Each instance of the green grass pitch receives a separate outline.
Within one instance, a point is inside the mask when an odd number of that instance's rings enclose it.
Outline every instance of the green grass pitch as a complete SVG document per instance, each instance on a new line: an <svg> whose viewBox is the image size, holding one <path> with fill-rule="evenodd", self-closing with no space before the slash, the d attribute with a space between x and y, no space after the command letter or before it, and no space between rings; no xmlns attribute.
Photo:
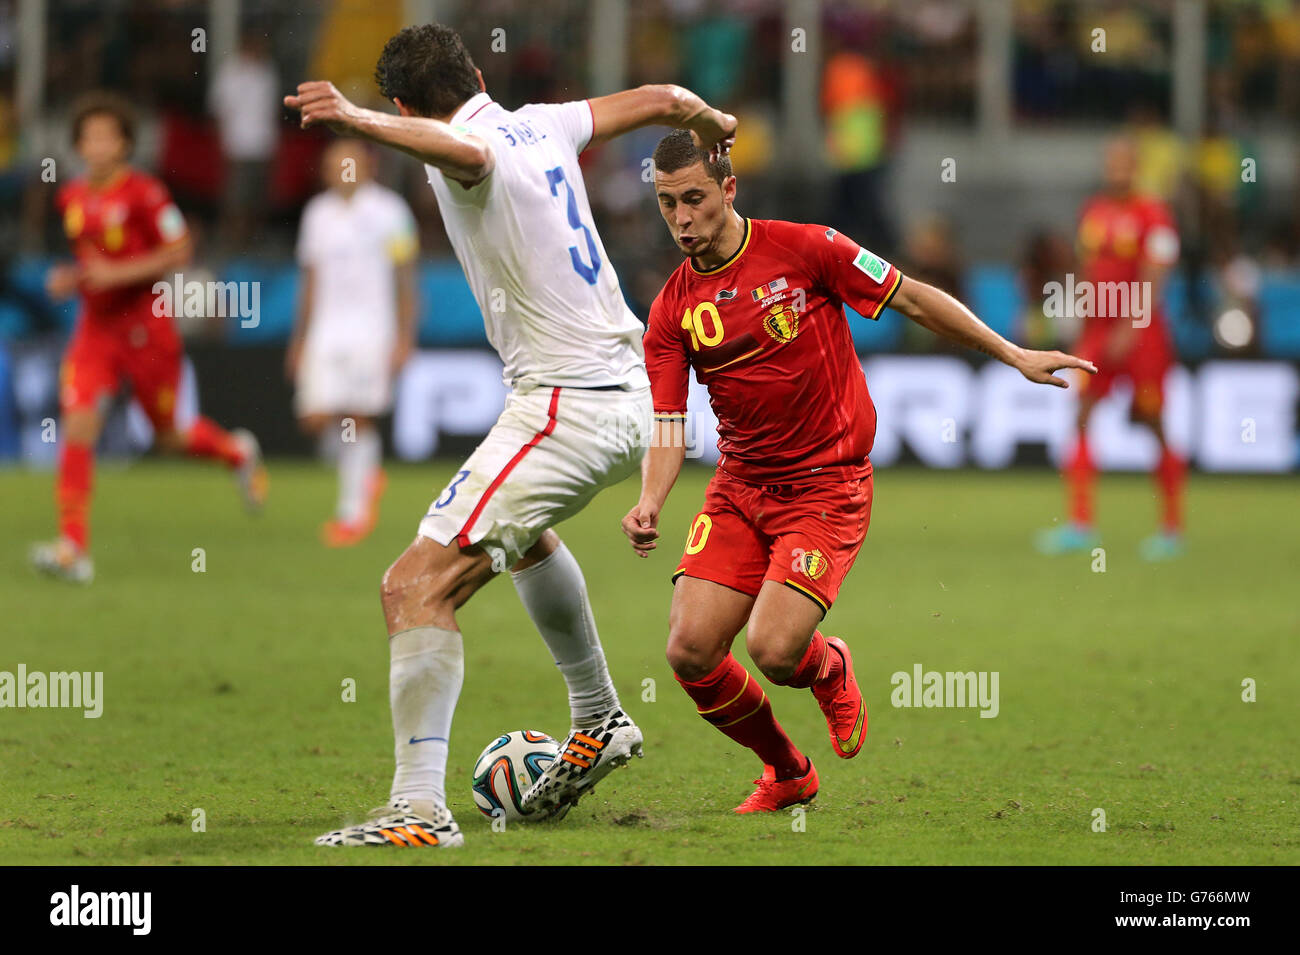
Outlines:
<svg viewBox="0 0 1300 955"><path fill-rule="evenodd" d="M52 530L50 475L0 472L4 545L0 552L0 670L103 670L105 703L97 721L72 710L0 709L0 864L525 864L529 863L1244 864L1300 862L1300 790L1296 568L1300 566L1300 520L1294 479L1194 477L1189 485L1189 555L1173 564L1144 565L1135 553L1156 512L1150 482L1142 476L1105 476L1098 490L1106 572L1094 573L1092 555L1045 559L1030 549L1031 533L1056 515L1061 492L1048 472L942 473L903 469L878 472L872 525L863 552L824 628L849 640L871 715L867 746L852 762L834 757L820 712L808 691L767 687L778 717L819 768L822 792L802 821L787 813L739 819L729 814L761 767L698 718L663 661L671 572L708 475L698 468L684 474L663 517L667 541L648 562L634 559L617 526L638 491L635 479L609 491L559 531L582 562L617 687L646 734L646 758L611 776L561 824L494 831L473 806L467 783L474 756L498 732L531 727L562 736L568 723L563 684L507 581L494 581L461 611L468 671L455 721L449 768L449 802L467 836L458 852L316 849L310 840L384 802L392 768L385 635L377 594L381 572L413 536L417 520L456 465L394 466L380 529L359 548L333 552L317 544L317 526L333 505L333 474L319 466L273 461L271 507L260 520L243 517L227 475L192 463L148 461L128 469L101 467L93 513L98 580L86 590L37 578L24 562L27 544ZM1000 714L986 720L974 709L892 707L890 676L920 663L928 670L999 672ZM1244 679L1256 680L1257 701L1242 701ZM356 702L343 702L343 680L356 680ZM206 572L193 572L194 548L204 548ZM1094 809L1105 810L1106 832L1093 831ZM206 831L193 832L194 809L203 809Z"/></svg>

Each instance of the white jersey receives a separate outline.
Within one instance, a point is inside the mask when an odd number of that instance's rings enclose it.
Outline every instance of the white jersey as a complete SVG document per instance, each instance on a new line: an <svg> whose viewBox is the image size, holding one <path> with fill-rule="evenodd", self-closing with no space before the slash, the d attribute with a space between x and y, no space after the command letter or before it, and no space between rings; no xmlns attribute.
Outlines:
<svg viewBox="0 0 1300 955"><path fill-rule="evenodd" d="M310 199L301 219L297 251L298 263L313 269L313 297L306 342L306 351L375 350L387 355L395 345L397 329L397 291L394 267L414 260L418 250L414 218L406 202L393 191L370 181L359 185L349 199L330 189Z"/></svg>
<svg viewBox="0 0 1300 955"><path fill-rule="evenodd" d="M482 314L488 339L503 360L506 385L524 390L539 386L597 387L616 385L631 389L648 387L641 341L644 327L624 302L619 282L595 228L577 156L592 138L593 118L587 101L527 105L513 112L503 108L483 92L471 98L454 114L451 125L488 141L495 157L494 171L483 181L469 188L426 165L449 238Z"/></svg>

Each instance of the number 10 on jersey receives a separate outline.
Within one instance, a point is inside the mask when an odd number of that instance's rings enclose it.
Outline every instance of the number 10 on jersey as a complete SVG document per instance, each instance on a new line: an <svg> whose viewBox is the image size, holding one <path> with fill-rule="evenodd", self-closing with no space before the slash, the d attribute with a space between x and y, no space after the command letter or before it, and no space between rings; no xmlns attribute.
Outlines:
<svg viewBox="0 0 1300 955"><path fill-rule="evenodd" d="M698 303L694 309L687 307L680 325L685 330L690 334L692 350L699 351L701 346L710 347L715 346L722 341L724 334L723 326L716 306L711 301ZM710 330L706 333L705 320L706 315L709 319Z"/></svg>

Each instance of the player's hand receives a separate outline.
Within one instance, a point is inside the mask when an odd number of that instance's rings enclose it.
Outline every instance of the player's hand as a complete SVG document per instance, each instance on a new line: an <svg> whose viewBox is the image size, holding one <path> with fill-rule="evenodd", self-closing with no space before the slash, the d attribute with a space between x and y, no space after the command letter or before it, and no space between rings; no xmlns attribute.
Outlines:
<svg viewBox="0 0 1300 955"><path fill-rule="evenodd" d="M53 300L62 300L70 297L75 294L80 277L80 269L77 265L70 263L64 263L53 266L47 273L45 284L47 293Z"/></svg>
<svg viewBox="0 0 1300 955"><path fill-rule="evenodd" d="M1104 350L1104 359L1107 364L1121 364L1129 355L1135 345L1136 329L1129 322L1125 321L1108 336Z"/></svg>
<svg viewBox="0 0 1300 955"><path fill-rule="evenodd" d="M1054 372L1069 368L1080 369L1091 374L1097 374L1097 368L1092 362L1058 351L1022 350L1022 354L1015 366L1027 379L1036 383L1049 384L1063 388L1069 388L1068 381L1055 376Z"/></svg>
<svg viewBox="0 0 1300 955"><path fill-rule="evenodd" d="M734 145L737 126L736 117L713 109L699 119L691 131L692 137L699 148L708 150L709 162L716 162L728 155Z"/></svg>
<svg viewBox="0 0 1300 955"><path fill-rule="evenodd" d="M660 535L657 529L659 510L644 503L639 502L622 520L622 529L639 556L643 558L648 557L650 551L656 548L658 539Z"/></svg>
<svg viewBox="0 0 1300 955"><path fill-rule="evenodd" d="M81 279L87 288L93 291L99 291L113 286L116 282L116 269L113 261L101 256L93 256L85 261L80 269Z"/></svg>
<svg viewBox="0 0 1300 955"><path fill-rule="evenodd" d="M292 384L296 384L301 357L301 343L293 339L286 350L285 357L284 373L287 381Z"/></svg>
<svg viewBox="0 0 1300 955"><path fill-rule="evenodd" d="M301 129L324 124L337 132L344 132L351 128L360 110L338 91L332 83L327 81L309 81L298 85L296 95L285 96L283 101L285 106L299 111L301 115Z"/></svg>
<svg viewBox="0 0 1300 955"><path fill-rule="evenodd" d="M412 356L414 350L413 343L408 339L402 338L395 344L391 358L391 371L393 375L398 374Z"/></svg>

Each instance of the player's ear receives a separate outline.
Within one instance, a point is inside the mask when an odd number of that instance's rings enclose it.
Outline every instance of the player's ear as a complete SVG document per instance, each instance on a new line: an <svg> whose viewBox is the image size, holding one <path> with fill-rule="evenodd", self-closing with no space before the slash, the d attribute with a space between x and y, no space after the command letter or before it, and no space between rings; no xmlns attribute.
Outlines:
<svg viewBox="0 0 1300 955"><path fill-rule="evenodd" d="M396 106L401 116L408 117L413 115L412 111L402 103L400 99L395 97L391 100Z"/></svg>
<svg viewBox="0 0 1300 955"><path fill-rule="evenodd" d="M724 203L729 205L734 204L737 188L737 179L735 175L731 175L724 179L722 185L722 191Z"/></svg>
<svg viewBox="0 0 1300 955"><path fill-rule="evenodd" d="M480 91L485 92L486 90L485 82L480 69L476 67L475 70L476 75L479 85Z"/></svg>

